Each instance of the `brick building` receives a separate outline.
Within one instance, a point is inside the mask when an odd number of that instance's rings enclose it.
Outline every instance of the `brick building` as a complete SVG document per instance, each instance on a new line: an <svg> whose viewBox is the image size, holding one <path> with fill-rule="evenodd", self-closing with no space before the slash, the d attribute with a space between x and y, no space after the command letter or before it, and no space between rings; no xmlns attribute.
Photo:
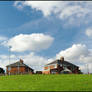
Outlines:
<svg viewBox="0 0 92 92"><path fill-rule="evenodd" d="M50 63L45 65L44 69L43 74L73 74L71 73L76 74L80 74L81 72L79 69L79 67L69 62L64 60L64 57L61 57L60 60L56 60Z"/></svg>
<svg viewBox="0 0 92 92"><path fill-rule="evenodd" d="M32 74L34 73L34 70L25 64L24 63L22 59L19 59L21 60L17 62L6 66L6 70L7 74L29 74L27 73Z"/></svg>

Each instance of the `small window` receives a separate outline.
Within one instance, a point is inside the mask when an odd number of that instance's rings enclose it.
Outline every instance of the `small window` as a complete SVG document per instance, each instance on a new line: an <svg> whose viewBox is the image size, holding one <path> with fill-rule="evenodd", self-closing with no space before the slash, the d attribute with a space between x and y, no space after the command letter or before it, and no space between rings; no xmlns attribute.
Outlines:
<svg viewBox="0 0 92 92"><path fill-rule="evenodd" d="M11 67L8 67L8 71L12 70L11 69Z"/></svg>
<svg viewBox="0 0 92 92"><path fill-rule="evenodd" d="M45 70L49 69L47 68L49 67L44 67Z"/></svg>
<svg viewBox="0 0 92 92"><path fill-rule="evenodd" d="M53 69L55 66L56 65L50 65L50 69Z"/></svg>
<svg viewBox="0 0 92 92"><path fill-rule="evenodd" d="M57 70L51 70L51 74L56 74L57 72Z"/></svg>

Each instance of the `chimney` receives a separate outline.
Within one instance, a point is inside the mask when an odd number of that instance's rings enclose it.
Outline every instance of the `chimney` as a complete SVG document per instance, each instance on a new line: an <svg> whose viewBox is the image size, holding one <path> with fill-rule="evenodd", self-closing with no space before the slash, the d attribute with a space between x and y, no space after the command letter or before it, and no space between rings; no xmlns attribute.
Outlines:
<svg viewBox="0 0 92 92"><path fill-rule="evenodd" d="M21 59L20 58L20 62L23 63L23 60Z"/></svg>
<svg viewBox="0 0 92 92"><path fill-rule="evenodd" d="M61 63L62 62L64 61L64 57L62 55L60 58Z"/></svg>

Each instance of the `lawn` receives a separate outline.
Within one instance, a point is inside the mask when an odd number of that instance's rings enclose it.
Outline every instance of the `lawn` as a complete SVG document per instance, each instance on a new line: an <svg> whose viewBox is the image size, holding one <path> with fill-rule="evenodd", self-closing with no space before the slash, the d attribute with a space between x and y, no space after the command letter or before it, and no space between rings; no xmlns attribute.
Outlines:
<svg viewBox="0 0 92 92"><path fill-rule="evenodd" d="M4 76L0 76L0 91L92 91L92 75L75 75L69 74L71 75L20 75Z"/></svg>

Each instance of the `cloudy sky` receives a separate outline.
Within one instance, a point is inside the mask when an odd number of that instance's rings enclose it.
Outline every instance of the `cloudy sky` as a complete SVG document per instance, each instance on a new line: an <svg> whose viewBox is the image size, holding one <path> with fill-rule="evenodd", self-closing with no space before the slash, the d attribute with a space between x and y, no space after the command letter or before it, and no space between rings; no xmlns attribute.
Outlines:
<svg viewBox="0 0 92 92"><path fill-rule="evenodd" d="M92 2L86 1L75 1L77 2L69 1L12 1L2 2L4 1L0 2L0 12L1 10L0 17L0 66L4 68L5 68L5 66L9 64L9 46L11 46L10 51L11 51L10 62L11 63L18 61L20 58L23 59L26 64L34 68L35 69L43 69L42 67L49 62L54 61L52 60L58 59L62 56L64 56L66 61L67 60L72 63L78 65L82 71L86 73L88 71L87 68L88 66L89 72L92 72Z"/></svg>

